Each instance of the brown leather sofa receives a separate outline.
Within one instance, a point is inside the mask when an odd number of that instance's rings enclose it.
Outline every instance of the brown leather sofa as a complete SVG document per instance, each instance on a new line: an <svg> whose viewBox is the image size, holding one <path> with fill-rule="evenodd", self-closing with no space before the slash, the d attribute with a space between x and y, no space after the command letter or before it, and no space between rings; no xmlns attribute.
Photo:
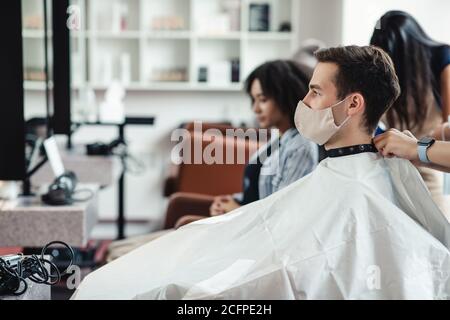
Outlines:
<svg viewBox="0 0 450 320"><path fill-rule="evenodd" d="M164 223L164 229L173 228L178 220L183 216L190 214L199 215L207 217L209 216L209 209L215 196L199 194L191 193L180 192L174 194L170 197L168 206Z"/></svg>
<svg viewBox="0 0 450 320"><path fill-rule="evenodd" d="M191 151L190 164L182 163L176 167L176 172L171 181L171 190L165 190L167 195L171 194L165 218L164 228L172 228L180 217L189 214L202 215L209 216L209 208L213 200L214 196L220 195L237 193L242 191L242 183L245 166L252 154L257 151L259 146L258 141L233 137L226 137L219 135L201 134L203 135L192 135L182 143L190 145ZM202 162L202 164L193 164L195 145L201 146L202 155L212 140L222 147L223 164L216 163L208 164ZM226 149L233 150L233 160L231 164L226 164Z"/></svg>
<svg viewBox="0 0 450 320"><path fill-rule="evenodd" d="M194 134L194 123L189 123L184 127L191 132L190 138L183 141L184 144L190 144L191 156L189 164L183 163L179 165L171 165L168 176L165 181L164 186L164 196L167 197L177 192L184 192L217 195L228 194L241 191L241 187L244 168L250 156L257 150L259 143L252 139L228 138L224 136L227 129L236 129L229 125L225 124L202 123L202 135ZM200 146L202 154L206 147L212 143L213 139L223 141L223 146L222 153L224 157L223 161L226 162L225 154L226 147L233 148L235 157L234 158L233 164L221 164L217 163L211 164L195 164L193 152L197 146ZM246 155L245 160L237 163L237 154L241 154L242 152ZM218 129L220 133L216 135L204 132L209 129Z"/></svg>

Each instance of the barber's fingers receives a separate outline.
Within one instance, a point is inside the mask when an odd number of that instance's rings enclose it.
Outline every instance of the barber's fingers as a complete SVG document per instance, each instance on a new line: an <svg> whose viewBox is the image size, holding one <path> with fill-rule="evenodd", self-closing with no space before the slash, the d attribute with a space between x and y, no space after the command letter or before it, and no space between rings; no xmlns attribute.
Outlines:
<svg viewBox="0 0 450 320"><path fill-rule="evenodd" d="M386 145L380 152L383 156L388 158L392 158L394 155L391 150L391 147L388 145Z"/></svg>
<svg viewBox="0 0 450 320"><path fill-rule="evenodd" d="M396 129L389 129L389 130L383 133L378 135L373 138L373 142L376 146L378 148L377 144L378 145L385 143L386 139L400 132Z"/></svg>
<svg viewBox="0 0 450 320"><path fill-rule="evenodd" d="M373 139L373 142L378 151L380 151L386 146L387 142L387 135L385 134L381 134Z"/></svg>
<svg viewBox="0 0 450 320"><path fill-rule="evenodd" d="M375 146L379 152L379 153L385 157L391 158L395 155L392 152L392 145L388 143L387 135L383 137L381 137L375 141L374 139L374 142Z"/></svg>
<svg viewBox="0 0 450 320"><path fill-rule="evenodd" d="M383 140L386 135L386 133L383 133L378 135L374 137L373 137L372 141L375 143L381 140Z"/></svg>
<svg viewBox="0 0 450 320"><path fill-rule="evenodd" d="M404 130L403 133L408 136L415 139L416 137L408 130Z"/></svg>

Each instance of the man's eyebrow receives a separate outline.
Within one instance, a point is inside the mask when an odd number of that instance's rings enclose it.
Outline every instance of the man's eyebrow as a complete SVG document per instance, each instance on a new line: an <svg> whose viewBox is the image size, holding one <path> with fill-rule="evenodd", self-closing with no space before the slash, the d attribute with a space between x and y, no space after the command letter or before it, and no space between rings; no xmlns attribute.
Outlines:
<svg viewBox="0 0 450 320"><path fill-rule="evenodd" d="M322 90L322 88L317 84L310 84L309 87L311 89Z"/></svg>

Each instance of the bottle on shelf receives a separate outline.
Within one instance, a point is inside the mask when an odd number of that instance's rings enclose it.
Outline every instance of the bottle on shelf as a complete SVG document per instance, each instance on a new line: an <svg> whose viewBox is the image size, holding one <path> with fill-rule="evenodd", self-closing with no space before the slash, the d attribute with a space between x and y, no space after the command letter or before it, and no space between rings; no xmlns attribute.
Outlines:
<svg viewBox="0 0 450 320"><path fill-rule="evenodd" d="M122 1L114 1L112 5L112 16L111 18L112 30L114 33L118 33L121 31L126 31L128 28L128 14L129 10L128 5L126 2Z"/></svg>
<svg viewBox="0 0 450 320"><path fill-rule="evenodd" d="M121 71L120 75L121 77L121 81L123 85L127 85L130 84L131 80L131 58L129 53L122 53L120 57L120 65Z"/></svg>

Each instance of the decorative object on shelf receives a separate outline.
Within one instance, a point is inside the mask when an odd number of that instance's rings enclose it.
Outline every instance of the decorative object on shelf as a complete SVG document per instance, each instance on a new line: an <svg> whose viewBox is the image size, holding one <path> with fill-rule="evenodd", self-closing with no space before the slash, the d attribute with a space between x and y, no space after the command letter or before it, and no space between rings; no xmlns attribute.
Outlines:
<svg viewBox="0 0 450 320"><path fill-rule="evenodd" d="M224 13L219 13L211 16L201 17L196 20L196 29L198 33L208 35L225 34L231 31L230 18L228 14Z"/></svg>
<svg viewBox="0 0 450 320"><path fill-rule="evenodd" d="M128 6L127 2L123 1L114 1L112 5L112 31L115 33L119 33L120 31L124 31L128 29Z"/></svg>
<svg viewBox="0 0 450 320"><path fill-rule="evenodd" d="M152 76L151 80L153 81L160 82L183 82L188 80L187 77L187 69L184 67L175 67L173 68L161 68L153 69L152 72Z"/></svg>
<svg viewBox="0 0 450 320"><path fill-rule="evenodd" d="M259 32L270 31L270 4L256 3L251 3L249 9L249 31L254 31Z"/></svg>
<svg viewBox="0 0 450 320"><path fill-rule="evenodd" d="M240 0L220 0L219 6L219 10L210 14L200 16L195 19L195 29L198 33L203 34L209 35L224 34L231 32L235 32L240 30L241 16L240 18L241 4Z"/></svg>
<svg viewBox="0 0 450 320"><path fill-rule="evenodd" d="M240 81L240 62L239 58L232 58L234 59L212 62L207 65L203 65L198 67L198 83L204 83L206 82L213 85L226 85L232 83L236 83Z"/></svg>
<svg viewBox="0 0 450 320"><path fill-rule="evenodd" d="M198 77L198 82L200 83L204 83L208 81L208 67L206 66L199 66Z"/></svg>
<svg viewBox="0 0 450 320"><path fill-rule="evenodd" d="M282 32L291 32L292 28L291 23L289 21L285 21L280 24L279 31Z"/></svg>
<svg viewBox="0 0 450 320"><path fill-rule="evenodd" d="M76 117L75 121L84 122L96 122L98 119L98 112L96 94L92 88L86 87L88 88L82 88L78 90L78 94L74 100L74 113Z"/></svg>
<svg viewBox="0 0 450 320"><path fill-rule="evenodd" d="M222 0L221 4L224 11L228 14L230 22L230 31L239 31L241 22L240 9L241 1L239 0Z"/></svg>
<svg viewBox="0 0 450 320"><path fill-rule="evenodd" d="M119 124L124 123L125 119L124 106L123 101L125 97L125 91L121 83L117 81L113 81L108 88L105 93L104 101L100 104L99 111L99 118L100 122L111 123L115 123Z"/></svg>
<svg viewBox="0 0 450 320"><path fill-rule="evenodd" d="M231 60L231 82L236 83L240 82L240 60L237 58Z"/></svg>
<svg viewBox="0 0 450 320"><path fill-rule="evenodd" d="M105 52L101 57L97 57L96 69L94 82L98 83L99 82L104 84L108 84L112 81L113 77L113 58L112 53L109 52Z"/></svg>
<svg viewBox="0 0 450 320"><path fill-rule="evenodd" d="M82 72L79 71L82 70L83 66L82 54L76 51L71 53L71 67L73 71L72 72L72 82L76 84L82 83L85 79L82 78Z"/></svg>
<svg viewBox="0 0 450 320"><path fill-rule="evenodd" d="M168 15L166 16L157 16L152 19L151 24L151 29L155 31L174 31L185 30L186 28L186 24L184 18L180 16L176 15Z"/></svg>
<svg viewBox="0 0 450 320"><path fill-rule="evenodd" d="M131 83L131 58L130 54L125 52L121 54L120 59L120 65L121 71L120 75L121 77L121 81L123 85L127 85Z"/></svg>
<svg viewBox="0 0 450 320"><path fill-rule="evenodd" d="M43 68L33 67L26 67L24 71L24 80L27 81L45 81L46 78L45 73L42 69Z"/></svg>
<svg viewBox="0 0 450 320"><path fill-rule="evenodd" d="M209 64L208 73L208 83L214 85L226 85L230 83L231 83L231 63L232 62L224 60L226 61L219 61Z"/></svg>
<svg viewBox="0 0 450 320"><path fill-rule="evenodd" d="M24 17L23 22L23 27L26 29L43 29L43 19L42 14L32 14Z"/></svg>

